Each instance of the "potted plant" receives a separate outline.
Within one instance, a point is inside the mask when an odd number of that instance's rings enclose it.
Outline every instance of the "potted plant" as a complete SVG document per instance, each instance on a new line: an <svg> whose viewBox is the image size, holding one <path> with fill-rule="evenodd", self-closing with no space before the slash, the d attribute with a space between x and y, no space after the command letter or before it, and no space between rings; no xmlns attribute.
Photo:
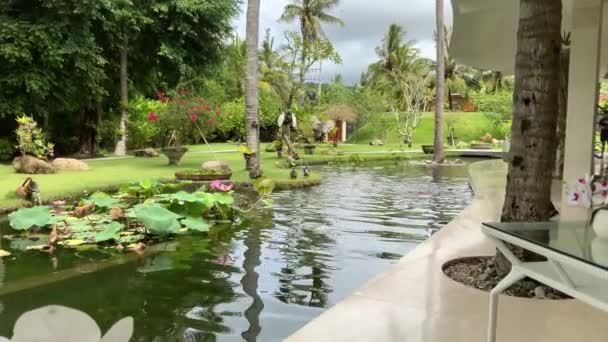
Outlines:
<svg viewBox="0 0 608 342"><path fill-rule="evenodd" d="M190 96L190 92L186 91L181 91L174 97L170 97L161 92L157 92L157 97L167 105L157 113L150 112L148 118L149 121L158 123L162 136L163 147L160 151L169 159L169 165L179 165L182 158L188 150L182 143L194 140L198 134L213 153L210 147L205 136L212 129L216 122L216 117L220 115L221 111L213 109L210 105L206 104L203 98Z"/></svg>
<svg viewBox="0 0 608 342"><path fill-rule="evenodd" d="M434 145L421 145L422 149L425 154L433 154L434 152Z"/></svg>

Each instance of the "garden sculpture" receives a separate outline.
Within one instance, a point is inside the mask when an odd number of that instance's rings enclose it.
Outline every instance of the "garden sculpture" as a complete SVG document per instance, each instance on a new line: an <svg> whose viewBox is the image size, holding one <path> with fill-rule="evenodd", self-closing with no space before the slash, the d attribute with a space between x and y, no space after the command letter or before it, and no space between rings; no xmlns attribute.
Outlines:
<svg viewBox="0 0 608 342"><path fill-rule="evenodd" d="M295 167L293 167L290 173L291 180L292 179L296 179L298 175L296 170Z"/></svg>
<svg viewBox="0 0 608 342"><path fill-rule="evenodd" d="M304 165L303 169L303 173L304 177L309 177L310 175L310 171L308 165L306 165L308 164Z"/></svg>
<svg viewBox="0 0 608 342"><path fill-rule="evenodd" d="M277 123L281 130L282 139L288 147L288 155L292 157L297 160L299 157L295 151L292 145L290 137L291 131L292 129L295 130L297 129L297 120L295 115L290 111L285 112L287 113L282 113L279 115Z"/></svg>
<svg viewBox="0 0 608 342"><path fill-rule="evenodd" d="M35 205L41 205L40 193L40 189L37 183L29 176L22 184L21 186L17 188L16 193L19 197L23 198Z"/></svg>

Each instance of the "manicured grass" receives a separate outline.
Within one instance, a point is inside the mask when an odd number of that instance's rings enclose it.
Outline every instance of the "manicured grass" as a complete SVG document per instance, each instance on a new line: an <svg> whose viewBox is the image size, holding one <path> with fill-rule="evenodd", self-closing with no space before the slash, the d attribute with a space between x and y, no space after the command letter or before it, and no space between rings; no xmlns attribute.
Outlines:
<svg viewBox="0 0 608 342"><path fill-rule="evenodd" d="M167 159L163 156L156 158L128 158L108 160L98 160L88 161L91 170L80 172L69 172L65 171L49 175L33 175L32 177L39 183L43 200L48 200L71 196L77 196L85 191L92 192L96 190L120 185L126 183L146 179L173 179L176 170L199 169L202 163L214 159L212 154L208 153L208 147L204 145L189 146L189 152L183 157L180 167L167 166ZM15 174L11 165L0 165L0 212L23 205L22 201L14 196L14 191L29 175ZM276 157L276 153L262 152L262 163L264 175L272 179L282 188L302 185L303 176L294 182L289 177L289 169L280 167L284 162ZM237 182L248 182L248 175L244 167L244 160L239 152L228 152L226 153L217 153L217 158L228 162L233 170L233 180ZM317 150L315 155L307 156L301 151L302 163L315 163L331 161L337 159L348 160L349 155L337 156L323 155L322 152L330 148L326 146L320 146ZM375 147L364 145L342 146L338 150L347 150L351 152L378 151L387 149L380 147ZM236 150L237 146L233 143L213 144L213 150ZM314 183L320 181L319 173L313 173L308 181ZM393 157L391 152L374 157L384 159Z"/></svg>
<svg viewBox="0 0 608 342"><path fill-rule="evenodd" d="M473 140L478 140L487 132L497 136L497 132L492 128L491 121L486 117L484 113L474 112L469 113L465 112L446 112L444 115L444 121L453 120L457 138L461 141L469 142ZM433 144L434 136L434 113L425 113L421 122L414 135L414 143L418 145L425 144ZM368 143L374 139L379 139L383 140L386 139L375 132L371 125L367 124L360 128L355 135L354 134L348 142L359 143ZM385 142L387 145L398 146L399 138L395 128L391 128L388 133L388 137ZM444 126L444 136L448 137L447 123ZM387 122L394 123L393 119ZM377 114L380 115L391 115L389 114Z"/></svg>

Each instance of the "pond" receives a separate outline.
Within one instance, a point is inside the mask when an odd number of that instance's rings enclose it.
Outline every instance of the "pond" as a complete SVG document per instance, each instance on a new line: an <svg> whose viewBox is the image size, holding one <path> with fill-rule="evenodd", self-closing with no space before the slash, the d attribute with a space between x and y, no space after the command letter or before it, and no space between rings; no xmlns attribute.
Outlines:
<svg viewBox="0 0 608 342"><path fill-rule="evenodd" d="M24 311L50 304L59 304L83 310L93 317L104 331L122 317L133 316L135 320L135 341L280 341L346 297L376 274L383 272L454 217L470 202L472 195L468 187L466 166L431 168L406 162L392 162L361 166L328 166L323 168L323 185L308 189L274 193L274 206L269 209L261 209L233 226L212 230L209 240L188 236L157 246L158 250L146 257L130 256L130 260L108 261L113 252L101 250L57 250L54 257L34 252L22 252L0 261L0 336L10 336L15 321ZM40 286L39 282L55 278L64 279ZM0 248L9 249L5 239Z"/></svg>

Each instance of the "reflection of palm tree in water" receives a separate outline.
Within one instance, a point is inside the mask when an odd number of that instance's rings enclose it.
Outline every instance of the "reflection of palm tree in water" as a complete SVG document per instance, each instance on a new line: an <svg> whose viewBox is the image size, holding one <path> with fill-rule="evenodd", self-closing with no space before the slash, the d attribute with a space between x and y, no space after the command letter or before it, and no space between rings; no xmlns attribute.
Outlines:
<svg viewBox="0 0 608 342"><path fill-rule="evenodd" d="M249 230L243 244L248 247L244 254L243 268L245 272L241 280L243 291L252 298L252 303L245 311L245 316L249 324L249 328L241 334L244 340L249 341L255 341L261 331L260 320L260 315L264 308L264 304L258 293L258 283L259 275L254 268L260 265L261 249L262 248L260 225L254 224Z"/></svg>

